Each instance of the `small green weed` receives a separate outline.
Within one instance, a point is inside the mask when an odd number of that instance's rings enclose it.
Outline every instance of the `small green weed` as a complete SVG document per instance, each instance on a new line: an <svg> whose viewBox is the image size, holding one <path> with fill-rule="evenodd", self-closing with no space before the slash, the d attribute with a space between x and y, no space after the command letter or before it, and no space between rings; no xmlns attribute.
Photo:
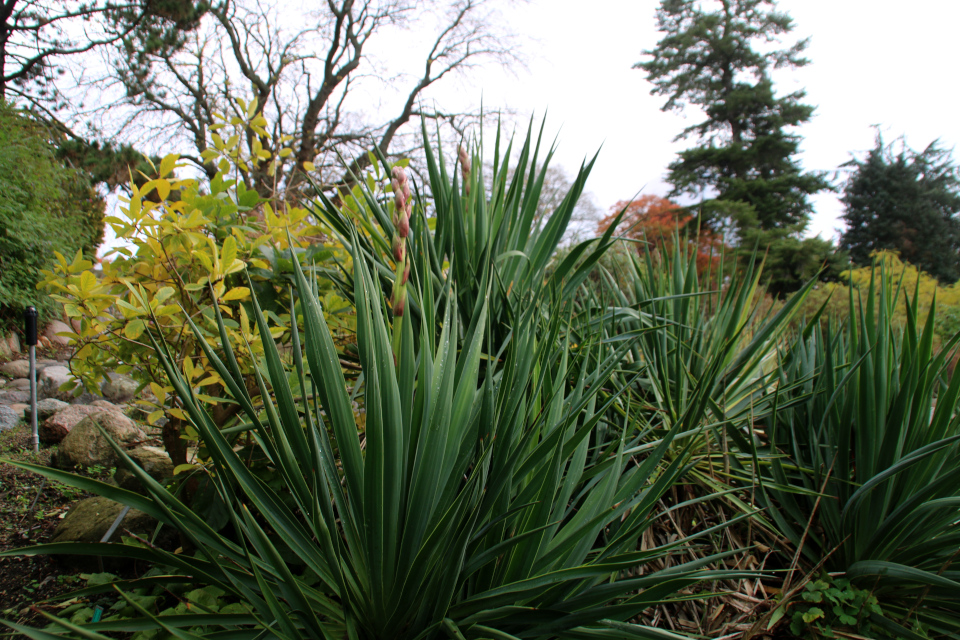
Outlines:
<svg viewBox="0 0 960 640"><path fill-rule="evenodd" d="M883 614L875 596L869 591L853 586L849 580L836 578L825 574L822 578L808 583L802 593L803 602L795 605L790 624L790 631L796 636L807 639L836 638L835 628L854 629L859 633L870 628L869 618L871 613Z"/></svg>

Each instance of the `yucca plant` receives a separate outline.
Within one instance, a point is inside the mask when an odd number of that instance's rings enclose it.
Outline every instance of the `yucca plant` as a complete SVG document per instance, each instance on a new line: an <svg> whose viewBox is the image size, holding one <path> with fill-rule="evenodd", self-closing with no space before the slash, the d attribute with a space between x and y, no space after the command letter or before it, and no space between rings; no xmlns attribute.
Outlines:
<svg viewBox="0 0 960 640"><path fill-rule="evenodd" d="M950 376L949 363L959 336L938 350L934 348L935 303L923 322L915 295L911 298L882 271L856 298L851 292L849 318L845 327L818 320L809 324L782 355L778 389L770 395L778 405L766 421L770 447L758 455L762 494L778 528L806 557L810 564L844 576L877 596L887 616L873 615L877 633L886 637L921 638L924 630L934 637L960 637L960 416L957 412L960 376ZM905 325L893 321L895 305L905 304Z"/></svg>
<svg viewBox="0 0 960 640"><path fill-rule="evenodd" d="M419 292L430 286L436 298L448 276L457 284L455 291L462 325L467 326L479 303L486 301L494 345L502 344L511 331L511 318L522 306L540 302L535 293L545 283L556 286L564 298L570 298L612 243L616 222L601 237L576 244L558 264L552 263L596 158L583 163L570 189L557 209L543 220L537 210L554 147L543 152L543 126L535 138L532 121L512 166L513 140L503 141L498 126L493 152L485 159L483 140L461 147L451 168L441 148L433 146L424 121L423 135L428 185L415 185L404 169L381 156L374 172L335 202L321 193L310 209L344 246L354 248L371 261L375 280L391 300L391 312L398 315L408 311L413 315L416 340L423 311ZM352 274L345 272L340 284L347 297L353 294ZM409 271L410 260L419 260L422 255L426 266L415 273ZM408 298L406 285L407 277L414 279ZM354 238L352 227L359 226L364 232Z"/></svg>
<svg viewBox="0 0 960 640"><path fill-rule="evenodd" d="M617 383L628 385L623 409L631 411L635 433L626 452L647 451L661 443L659 438L681 423L686 426L666 452L663 465L679 455L691 462L682 486L675 487L657 508L670 516L649 533L662 540L681 531L692 531L724 520L736 525L711 538L712 551L740 551L739 562L748 563L754 541L772 545L776 531L754 500L751 486L738 482L736 453L756 441L753 423L773 408L768 392L776 386L778 347L790 333L791 324L813 284L808 282L795 297L776 307L769 306L761 288L762 264L755 258L735 267L718 262L715 271L699 272L696 244L676 239L657 255L648 250L632 251L622 273L602 271L601 286L583 290L577 298L584 309L577 330L579 336L602 335L610 346L631 340ZM701 635L720 630L729 614L723 614L723 597L683 605L687 620L718 621L713 628L699 627Z"/></svg>
<svg viewBox="0 0 960 640"><path fill-rule="evenodd" d="M699 273L696 245L675 240L669 250L656 257L646 250L626 262L626 274L603 273L604 287L583 292L580 298L585 307L600 310L580 332L584 337L593 331L634 338L625 357L624 371L639 374L632 395L645 422L665 431L684 419L685 411L701 397L706 399L702 440L722 453L737 443L746 448L753 437L749 421L770 411L771 403L766 393L775 386L778 349L813 283L809 283L777 309L766 305L761 289L762 264L755 258L735 268L725 269L721 259L715 272Z"/></svg>
<svg viewBox="0 0 960 640"><path fill-rule="evenodd" d="M660 548L642 549L639 542L655 503L685 470L682 455L663 465L664 450L689 424L681 419L652 450L632 456L624 453L630 416L614 438L598 440L595 425L613 414L626 387L610 383L631 342L607 352L597 339L570 345L567 328L572 321L561 297L537 286L538 300L510 317L510 337L494 353L488 293L482 293L464 325L458 296L447 279L435 300L431 286L416 292L423 316L418 342L410 315L395 316L392 326L369 263L354 234L354 288L366 423L362 440L338 357L317 299L295 263L301 328L294 327L293 371L286 371L255 300L254 313L266 350L257 378L264 407L253 406L220 319L222 354L197 335L282 482L269 485L251 471L209 415L162 345L157 354L211 455L208 472L228 509L234 535L220 534L144 472L135 470L148 496L51 469L20 463L14 464L145 511L178 531L199 551L191 558L142 543L38 546L19 554L64 553L136 558L176 568L192 580L216 586L241 603L246 613L158 616L124 595L143 616L134 620L107 621L80 627L59 619L54 621L65 633L98 639L108 632L162 629L176 638L527 638L664 637L665 633L628 622L636 615L691 582L729 574L705 569L723 556L709 556L657 572L637 569L690 543L686 538ZM6 623L32 639L58 635ZM420 253L417 270L430 270L430 256ZM692 411L687 420L696 425L702 418ZM403 333L398 353L394 333ZM490 274L479 274L490 289Z"/></svg>

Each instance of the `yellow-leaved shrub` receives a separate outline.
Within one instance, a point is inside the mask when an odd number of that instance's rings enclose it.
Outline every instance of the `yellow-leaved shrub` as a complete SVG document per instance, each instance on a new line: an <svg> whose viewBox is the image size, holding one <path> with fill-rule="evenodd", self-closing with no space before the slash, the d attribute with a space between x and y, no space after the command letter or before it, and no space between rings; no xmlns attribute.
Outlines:
<svg viewBox="0 0 960 640"><path fill-rule="evenodd" d="M131 179L129 198L121 198L120 215L106 218L119 240L126 242L103 261L99 278L90 262L79 254L71 261L58 253L55 268L44 272L43 286L60 302L77 331L69 336L75 350L69 365L78 382L76 395L85 388L96 393L110 371L125 374L137 381L143 391L138 401L151 425L166 417L162 439L175 464L185 462L186 441L196 436L157 360L146 331L165 341L200 398L214 405L214 418L221 426L231 421L234 404L219 403L223 380L209 364L184 318L187 314L213 344L219 343L214 303L224 318L242 371L249 375L263 348L248 306L253 285L276 340L289 344L289 285L293 259L299 260L315 278L331 326L352 332L351 311L323 275L325 266L339 251L339 247L319 243L323 237L306 210L263 196L245 186L244 176L255 170L270 170L276 158L263 148L247 149L236 143L237 135L225 136L218 130L203 158L217 166L219 172L208 184L175 175L182 166L177 155L167 155L139 189ZM248 119L225 119L216 129L249 127L256 133L266 125L265 119L246 103L241 103Z"/></svg>

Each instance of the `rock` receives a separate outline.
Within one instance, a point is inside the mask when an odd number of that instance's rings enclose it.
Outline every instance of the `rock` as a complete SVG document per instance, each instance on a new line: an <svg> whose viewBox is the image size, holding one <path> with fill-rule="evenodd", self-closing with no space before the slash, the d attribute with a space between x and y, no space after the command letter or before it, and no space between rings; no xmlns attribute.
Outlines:
<svg viewBox="0 0 960 640"><path fill-rule="evenodd" d="M101 399L97 399L90 403L92 406L100 408L106 410L114 410L118 411L123 412L124 408L106 400Z"/></svg>
<svg viewBox="0 0 960 640"><path fill-rule="evenodd" d="M46 420L55 414L70 406L68 403L53 399L45 399L37 402L37 417L38 421L42 421ZM30 420L30 410L28 405L24 414L26 420ZM80 416L78 420L85 416Z"/></svg>
<svg viewBox="0 0 960 640"><path fill-rule="evenodd" d="M93 414L103 412L102 408L84 405L70 405L62 402L67 406L46 419L38 428L40 440L47 444L55 444L61 442L75 426L85 418Z"/></svg>
<svg viewBox="0 0 960 640"><path fill-rule="evenodd" d="M15 355L9 348L9 346L5 339L0 339L0 360L4 361L13 359Z"/></svg>
<svg viewBox="0 0 960 640"><path fill-rule="evenodd" d="M21 351L21 346L18 334L14 331L11 331L8 335L6 341L10 351L15 355L19 354Z"/></svg>
<svg viewBox="0 0 960 640"><path fill-rule="evenodd" d="M3 431L14 428L19 422L19 414L11 408L5 405L0 405L0 431Z"/></svg>
<svg viewBox="0 0 960 640"><path fill-rule="evenodd" d="M54 532L51 543L67 542L99 543L113 524L123 508L122 504L100 497L92 497L79 502L71 508ZM123 536L135 535L150 540L159 522L147 514L135 509L130 509L110 538L110 543L120 543ZM98 568L97 556L88 556L65 554L56 557L61 565L88 570L94 570ZM104 569L109 570L129 566L130 561L123 558L111 558L103 557ZM167 526L161 533L161 537L155 541L160 547L171 547L171 530Z"/></svg>
<svg viewBox="0 0 960 640"><path fill-rule="evenodd" d="M135 397L139 384L134 380L128 376L117 373L109 373L107 378L101 386L101 392L106 399L116 403L124 403L128 402Z"/></svg>
<svg viewBox="0 0 960 640"><path fill-rule="evenodd" d="M48 340L51 346L58 348L69 346L71 340L64 336L56 335L65 332L73 333L73 328L61 321L57 320L51 320L48 324L43 333L44 337Z"/></svg>
<svg viewBox="0 0 960 640"><path fill-rule="evenodd" d="M12 378L28 378L30 369L28 360L12 360L12 361L4 363L0 366L0 372Z"/></svg>
<svg viewBox="0 0 960 640"><path fill-rule="evenodd" d="M67 367L60 365L53 365L44 368L39 375L38 386L38 398L53 398L69 402L73 398L72 391L62 391L58 388L64 384L74 380Z"/></svg>
<svg viewBox="0 0 960 640"><path fill-rule="evenodd" d="M165 450L159 447L147 446L142 446L129 451L128 454L136 463L140 467L156 480L160 481L173 476L174 466ZM114 479L121 488L141 493L146 493L140 482L132 472L119 463Z"/></svg>
<svg viewBox="0 0 960 640"><path fill-rule="evenodd" d="M22 414L26 416L30 416L29 415L30 404L16 403L7 406L19 415ZM29 417L25 418L25 419L29 420Z"/></svg>
<svg viewBox="0 0 960 640"><path fill-rule="evenodd" d="M101 397L90 393L84 390L79 396L73 397L69 400L69 403L75 405L92 405L96 402L102 400Z"/></svg>
<svg viewBox="0 0 960 640"><path fill-rule="evenodd" d="M62 441L55 456L50 460L53 465L62 469L69 469L99 465L106 467L114 466L116 462L116 455L106 438L98 431L97 424L119 445L131 445L144 440L147 435L132 421L117 411L99 411L88 416L75 425Z"/></svg>
<svg viewBox="0 0 960 640"><path fill-rule="evenodd" d="M11 389L0 392L0 404L8 405L18 403L26 403L30 401L30 395L28 391L23 391L16 389Z"/></svg>
<svg viewBox="0 0 960 640"><path fill-rule="evenodd" d="M7 386L8 389L16 389L25 391L29 391L30 387L30 380L27 378L17 378L10 381Z"/></svg>

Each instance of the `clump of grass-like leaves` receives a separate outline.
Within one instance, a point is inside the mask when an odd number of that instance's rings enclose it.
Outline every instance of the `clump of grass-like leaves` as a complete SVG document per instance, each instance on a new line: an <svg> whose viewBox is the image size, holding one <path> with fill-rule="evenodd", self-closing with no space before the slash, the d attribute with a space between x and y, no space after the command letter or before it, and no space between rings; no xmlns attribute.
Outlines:
<svg viewBox="0 0 960 640"><path fill-rule="evenodd" d="M875 633L892 638L955 637L960 633L960 469L960 376L949 374L950 357L958 337L939 350L934 348L936 305L922 321L915 296L910 297L882 271L856 298L851 293L849 318L845 326L817 320L800 333L781 357L777 390L769 395L777 404L766 420L770 449L758 451L760 488L773 522L810 563L847 578L876 595L886 615L872 614ZM894 322L894 310L902 295L906 313L905 325Z"/></svg>

